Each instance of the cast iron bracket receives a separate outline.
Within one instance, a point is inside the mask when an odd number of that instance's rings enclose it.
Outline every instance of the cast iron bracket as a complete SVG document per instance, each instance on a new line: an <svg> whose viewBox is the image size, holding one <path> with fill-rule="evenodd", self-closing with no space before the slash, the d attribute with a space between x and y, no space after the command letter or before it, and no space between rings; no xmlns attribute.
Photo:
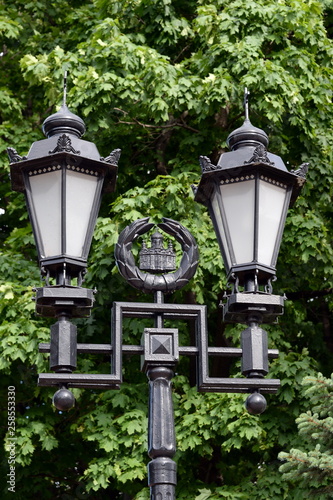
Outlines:
<svg viewBox="0 0 333 500"><path fill-rule="evenodd" d="M104 375L92 374L47 373L39 375L38 385L45 386L57 386L62 383L70 387L119 389L122 382L122 354L147 356L145 364L152 362L165 365L170 359L166 359L166 355L173 356L176 362L179 356L197 356L197 387L200 392L251 392L255 390L259 390L264 393L276 393L280 385L280 380L257 378L221 378L209 376L209 357L242 357L242 348L209 347L207 339L207 317L206 306L198 305L114 302L112 310L111 344L77 344L77 353L111 354L111 374ZM196 346L178 346L178 329L144 329L152 339L160 335L171 337L169 344L174 351L158 353L150 351L147 342L142 345L122 345L122 338L123 318L149 318L153 320L162 313L165 320L195 320ZM39 352L50 353L50 343L39 344ZM278 350L268 349L268 357L272 359L278 357Z"/></svg>

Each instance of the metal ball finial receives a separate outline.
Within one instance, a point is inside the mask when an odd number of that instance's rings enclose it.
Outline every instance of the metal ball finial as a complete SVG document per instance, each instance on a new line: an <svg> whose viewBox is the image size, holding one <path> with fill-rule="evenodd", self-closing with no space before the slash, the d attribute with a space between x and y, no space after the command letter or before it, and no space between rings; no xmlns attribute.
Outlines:
<svg viewBox="0 0 333 500"><path fill-rule="evenodd" d="M75 403L75 398L71 391L70 391L65 387L61 387L54 395L52 401L53 404L58 410L63 411L67 411L74 407Z"/></svg>
<svg viewBox="0 0 333 500"><path fill-rule="evenodd" d="M267 404L266 400L264 396L258 392L254 392L250 395L249 395L245 402L245 406L247 410L250 414L256 415L260 414L264 412L267 406Z"/></svg>

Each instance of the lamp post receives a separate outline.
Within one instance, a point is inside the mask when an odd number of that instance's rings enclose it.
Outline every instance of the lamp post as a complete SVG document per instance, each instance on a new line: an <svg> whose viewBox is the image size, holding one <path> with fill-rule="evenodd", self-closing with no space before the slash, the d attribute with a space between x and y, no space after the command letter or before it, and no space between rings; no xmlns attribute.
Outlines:
<svg viewBox="0 0 333 500"><path fill-rule="evenodd" d="M249 119L248 102L249 93L245 90L245 120L242 126L231 133L226 140L231 152L222 154L217 165L213 165L207 157L201 156L202 177L196 192L196 201L208 206L223 258L228 279L235 280L248 292L257 292L263 284L270 289L270 282L275 275L277 258L288 208L295 200L305 181L304 175L297 175L288 171L280 157L267 151L268 137L264 131L252 125Z"/></svg>
<svg viewBox="0 0 333 500"><path fill-rule="evenodd" d="M247 327L241 334L241 348L209 347L208 342L206 305L166 304L165 296L186 285L195 273L199 257L196 241L186 228L172 219L164 219L151 239L151 246L143 245L138 266L131 251L133 241L154 228L148 217L134 222L121 231L114 254L120 273L131 286L154 297L154 302L114 302L112 307L111 342L104 344L77 344L76 329L69 318L89 316L93 301L93 291L81 287L102 190L114 190L120 150L115 150L106 158L101 158L94 144L81 140L84 127L82 120L68 110L65 101L59 112L46 119L43 126L47 139L33 144L27 157L20 157L15 150L9 148L13 189L25 192L42 271L46 279L46 287L36 289L36 309L39 314L59 318L51 328L51 342L39 346L40 352L50 353L50 368L54 373L39 374L38 385L60 387L54 397L54 405L61 410L70 409L76 401L68 388L77 387L85 388L118 389L122 382L122 357L123 353L141 356L141 368L149 379L148 455L152 458L147 468L152 500L175 500L176 464L173 459L176 450L171 380L180 355L197 357L197 389L202 392L238 392L251 393L245 404L251 413L258 414L265 410L266 402L261 393L275 393L281 381L263 378L268 372L268 359L278 357L278 351L268 349L267 333L260 327L260 323L272 323L283 311L284 298L272 294L272 281L275 277L275 267L288 205L293 202L305 181L306 165L295 172L288 172L280 157L267 152L268 136L249 122L248 95L245 91L245 123L229 135L228 143L232 151L221 156L217 167L206 157L199 158L203 172L199 186L194 188L196 201L207 206L211 215L232 290L224 307L224 321L245 323ZM111 358L110 374L75 374L77 353L108 353ZM209 356L242 357L242 371L244 378L212 378L209 373ZM140 345L126 345L121 342L123 317L150 318L153 326L144 328ZM179 346L178 328L165 328L164 320L195 321L195 345ZM164 231L181 243L182 256L178 269L175 263L175 254L171 243L165 248L160 231Z"/></svg>
<svg viewBox="0 0 333 500"><path fill-rule="evenodd" d="M43 129L46 139L33 143L27 156L21 157L14 148L8 148L12 186L14 190L24 193L37 249L40 268L46 283L44 287L36 288L36 310L38 314L59 319L51 328L50 368L60 375L65 375L64 384L54 399L62 409L69 409L74 403L74 397L66 388L66 376L76 369L77 353L77 335L76 326L70 322L70 317L88 317L94 301L94 291L81 286L86 271L88 254L100 205L102 192L112 192L115 187L120 149L115 150L106 158L101 158L95 144L81 139L85 129L84 121L69 110L66 104L66 77L65 75L64 99L60 110L46 119L43 124ZM63 385L60 379L59 386Z"/></svg>
<svg viewBox="0 0 333 500"><path fill-rule="evenodd" d="M249 118L249 92L245 89L244 97L245 119L243 125L232 132L226 140L231 151L221 155L217 165L213 165L207 157L201 155L200 160L202 175L199 186L194 188L195 200L207 206L214 226L227 274L228 281L232 286L232 291L224 305L224 322L246 323L249 327L241 333L242 356L242 373L249 379L262 379L268 372L267 333L258 326L262 323L273 323L283 312L284 297L272 295L272 283L276 278L276 263L280 246L288 208L294 203L305 181L308 164L303 164L297 172L289 172L280 157L267 151L268 137L264 131L252 125ZM251 413L261 413L266 407L266 400L255 388L254 393L246 400L246 406Z"/></svg>

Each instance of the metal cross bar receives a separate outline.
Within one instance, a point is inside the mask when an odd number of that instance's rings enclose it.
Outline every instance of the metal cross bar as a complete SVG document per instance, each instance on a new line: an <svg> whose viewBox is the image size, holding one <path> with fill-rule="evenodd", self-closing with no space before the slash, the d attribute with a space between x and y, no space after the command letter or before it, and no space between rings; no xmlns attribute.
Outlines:
<svg viewBox="0 0 333 500"><path fill-rule="evenodd" d="M234 357L242 357L242 348L208 347L206 317L206 306L198 305L155 303L144 303L114 302L112 312L111 344L77 344L77 353L110 354L111 358L111 374L99 380L97 374L94 380L95 386L119 388L122 381L122 354L144 355L144 346L122 345L122 339L123 317L131 318L135 317L157 319L155 317L176 320L195 320L196 346L178 346L178 355L198 356L197 384L199 392L249 392L260 389L264 392L276 392L279 386L279 381L261 378L213 378L209 376L209 356ZM55 385L68 380L68 385L72 387L91 387L92 381L90 375L78 374L40 374L38 385ZM40 344L40 352L50 352L50 344ZM278 350L270 349L267 354L271 358L278 358ZM162 331L163 329L161 318L158 322Z"/></svg>
<svg viewBox="0 0 333 500"><path fill-rule="evenodd" d="M119 389L120 387L121 380L114 375L110 374L84 374L62 373L45 373L39 374L38 381L38 386L51 386L66 385L69 387L94 388Z"/></svg>
<svg viewBox="0 0 333 500"><path fill-rule="evenodd" d="M77 354L111 354L113 351L113 346L110 344L91 344L77 343ZM209 356L234 357L242 357L242 348L226 347L207 347ZM144 351L144 347L140 345L130 345L122 344L122 350L123 354L143 355ZM198 355L199 349L195 346L179 346L179 354L183 356L194 356ZM50 343L39 343L39 353L50 353ZM278 358L280 352L276 349L268 349L268 357L272 359Z"/></svg>

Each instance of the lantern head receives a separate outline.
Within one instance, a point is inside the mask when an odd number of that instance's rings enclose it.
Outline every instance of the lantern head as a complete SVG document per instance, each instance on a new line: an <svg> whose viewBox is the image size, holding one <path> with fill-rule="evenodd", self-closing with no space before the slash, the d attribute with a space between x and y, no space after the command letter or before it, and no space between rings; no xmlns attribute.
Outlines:
<svg viewBox="0 0 333 500"><path fill-rule="evenodd" d="M8 152L11 162L11 178L13 190L24 192L38 252L40 267L46 275L56 278L57 284L69 284L72 277L80 280L87 265L87 259L100 204L102 192L112 192L115 188L118 161L121 150L116 150L106 159L100 157L96 144L80 139L85 130L85 125L82 119L72 113L64 103L58 112L47 118L43 124L43 131L47 138L33 143L27 157L20 157L13 148L9 148Z"/></svg>
<svg viewBox="0 0 333 500"><path fill-rule="evenodd" d="M227 143L231 151L221 155L217 165L213 165L207 157L200 157L202 176L199 186L195 190L195 199L208 207L222 254L229 281L237 281L237 284L244 286L244 291L257 292L261 285L266 286L275 275L277 258L281 241L288 208L296 199L305 181L306 163L298 172L289 172L280 157L267 151L268 137L264 131L252 125L249 119L247 110L243 125L231 133L227 139Z"/></svg>

